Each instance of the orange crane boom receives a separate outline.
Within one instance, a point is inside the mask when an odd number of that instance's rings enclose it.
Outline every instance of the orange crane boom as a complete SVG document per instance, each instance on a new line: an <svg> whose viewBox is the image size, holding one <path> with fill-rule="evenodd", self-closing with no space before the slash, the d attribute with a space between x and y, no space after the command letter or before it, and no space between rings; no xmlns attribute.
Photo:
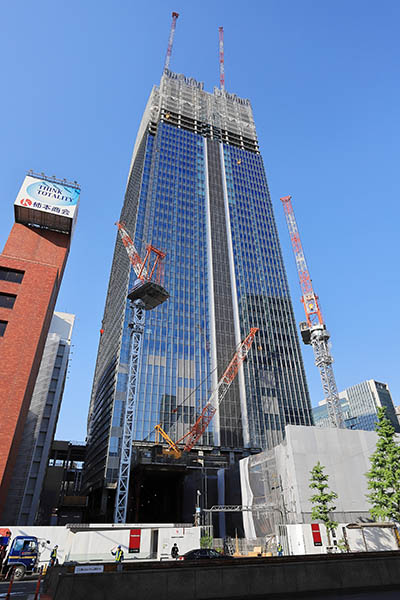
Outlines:
<svg viewBox="0 0 400 600"><path fill-rule="evenodd" d="M169 452L176 458L180 458L183 452L189 452L207 428L228 390L231 384L235 378L241 365L246 358L254 339L255 335L259 329L257 328L251 328L250 332L240 344L228 366L219 380L216 388L211 395L207 403L191 429L175 443L162 428L160 424L155 426L156 432L162 436L169 446ZM186 440L182 451L177 445Z"/></svg>

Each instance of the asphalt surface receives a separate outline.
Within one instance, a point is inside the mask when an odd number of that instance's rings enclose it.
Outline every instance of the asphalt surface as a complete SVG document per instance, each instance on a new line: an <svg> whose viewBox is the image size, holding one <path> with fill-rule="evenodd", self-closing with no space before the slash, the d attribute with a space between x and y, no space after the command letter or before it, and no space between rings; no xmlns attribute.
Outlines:
<svg viewBox="0 0 400 600"><path fill-rule="evenodd" d="M287 594L289 595L266 595L257 599L258 600L339 600L400 600L400 590L389 590L391 591L367 592L352 592L354 593L345 592L341 593L337 592L312 593L299 595ZM237 600L249 600L247 598L234 599Z"/></svg>
<svg viewBox="0 0 400 600"><path fill-rule="evenodd" d="M10 599L21 600L33 600L36 588L37 583L37 579L29 579L18 582L14 582L12 588L10 595ZM5 598L8 592L9 582L0 582L0 599Z"/></svg>

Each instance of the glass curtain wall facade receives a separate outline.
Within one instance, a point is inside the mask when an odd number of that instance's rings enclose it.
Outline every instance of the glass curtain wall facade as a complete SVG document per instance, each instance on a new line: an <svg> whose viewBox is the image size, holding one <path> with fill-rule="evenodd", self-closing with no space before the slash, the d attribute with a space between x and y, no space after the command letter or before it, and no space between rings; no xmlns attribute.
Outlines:
<svg viewBox="0 0 400 600"><path fill-rule="evenodd" d="M147 313L134 426L135 440L154 441L154 426L158 423L178 437L188 431L231 359L238 343L255 327L260 328L247 359L199 444L227 448L270 448L281 441L286 423L312 425L311 408L289 292L263 163L258 144L250 102L216 88L212 94L203 91L203 84L166 70L159 86L154 87L145 111L136 141L121 219L132 234L140 254L148 242L168 253L164 262L164 285L171 296L166 303ZM117 479L128 371L129 341L127 291L133 279L125 249L117 237L107 297L88 420L88 449L85 478L87 490L94 489L104 481L112 485Z"/></svg>

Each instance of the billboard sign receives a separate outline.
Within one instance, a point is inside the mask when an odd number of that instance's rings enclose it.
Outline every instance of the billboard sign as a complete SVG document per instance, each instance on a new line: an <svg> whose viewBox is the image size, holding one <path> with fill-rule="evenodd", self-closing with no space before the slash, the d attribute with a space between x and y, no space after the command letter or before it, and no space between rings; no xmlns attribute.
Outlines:
<svg viewBox="0 0 400 600"><path fill-rule="evenodd" d="M48 228L68 232L72 232L77 217L80 189L70 185L44 178L28 175L25 178L14 204L18 222L29 224L41 225Z"/></svg>

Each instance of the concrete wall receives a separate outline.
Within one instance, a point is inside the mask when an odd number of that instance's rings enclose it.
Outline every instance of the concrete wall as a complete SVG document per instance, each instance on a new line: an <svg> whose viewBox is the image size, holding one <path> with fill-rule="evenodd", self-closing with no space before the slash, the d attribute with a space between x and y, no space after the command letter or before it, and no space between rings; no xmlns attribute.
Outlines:
<svg viewBox="0 0 400 600"><path fill-rule="evenodd" d="M116 572L115 565L104 565L105 572L93 574L74 574L74 567L69 567L69 572L57 570L50 574L44 590L55 600L87 600L88 598L122 600L132 597L139 598L156 598L160 600L181 600L244 599L249 600L277 594L286 599L289 594L305 594L317 591L371 590L400 589L400 552L367 554L277 558L234 559L230 562L214 561L181 562L132 565L123 565L123 572Z"/></svg>
<svg viewBox="0 0 400 600"><path fill-rule="evenodd" d="M285 440L274 449L240 460L241 475L242 503L253 507L253 512L244 515L245 533L247 538L261 537L275 532L279 523L285 522L291 524L311 523L311 515L312 505L310 501L313 492L310 488L310 472L319 460L325 468L325 473L329 476L328 486L339 495L335 501L336 509L332 514L333 519L339 522L348 523L370 517L370 508L366 496L368 492L366 474L370 467L370 457L375 450L377 438L376 432L355 430L287 425L285 429Z"/></svg>
<svg viewBox="0 0 400 600"><path fill-rule="evenodd" d="M300 515L304 516L311 513L312 505L309 499L313 493L309 486L310 480L310 472L318 461L325 467L325 472L329 477L329 487L338 494L335 514L336 520L343 521L348 521L354 520L354 514L368 514L370 506L367 501L366 495L368 491L365 474L370 468L370 456L375 451L377 436L375 432L357 431L333 428L327 429L287 426L285 443L278 447L276 452L278 472L282 475L282 486L286 496L286 505L288 509ZM349 516L341 519L341 515Z"/></svg>

